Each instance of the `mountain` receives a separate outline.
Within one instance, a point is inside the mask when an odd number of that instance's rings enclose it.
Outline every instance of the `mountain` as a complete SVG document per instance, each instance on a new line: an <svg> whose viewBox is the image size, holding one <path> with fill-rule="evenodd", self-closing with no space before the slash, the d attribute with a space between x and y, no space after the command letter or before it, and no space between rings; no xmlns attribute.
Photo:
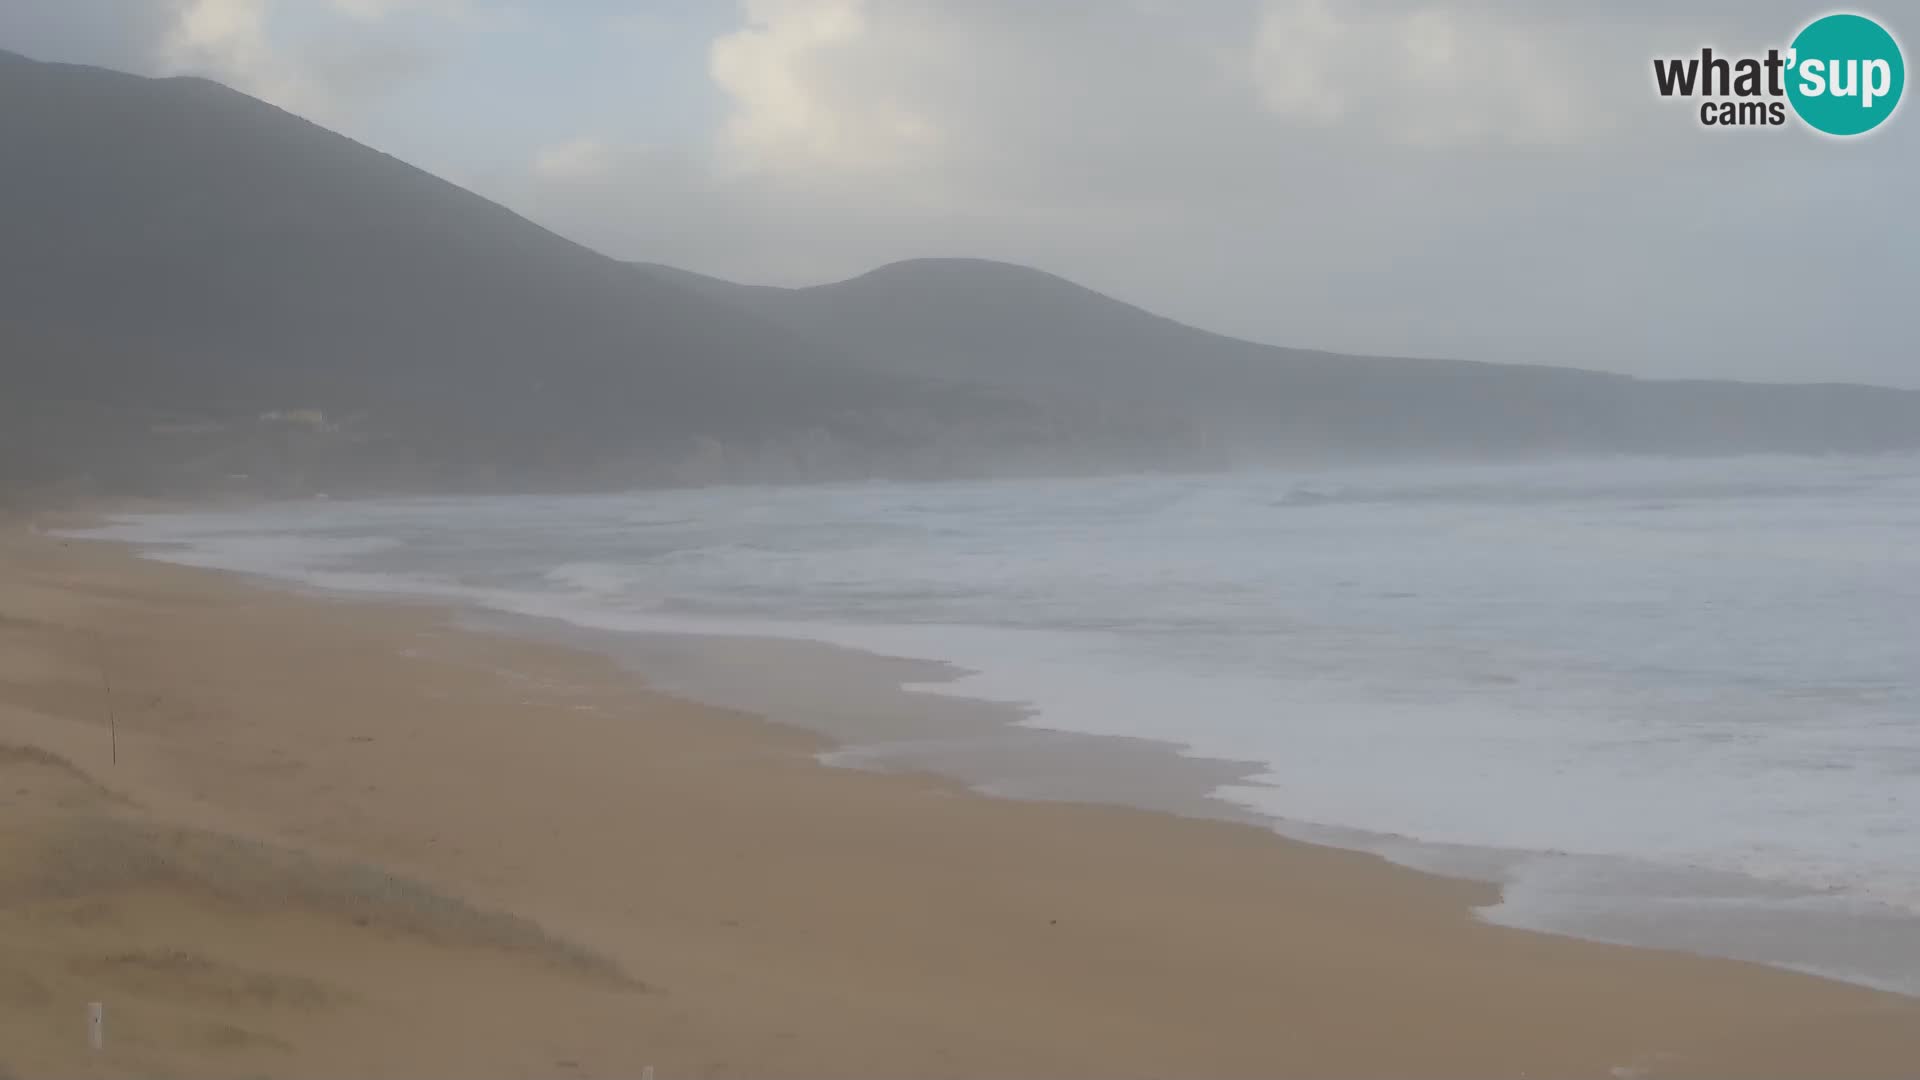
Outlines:
<svg viewBox="0 0 1920 1080"><path fill-rule="evenodd" d="M888 443L890 429L1015 417L1018 409L973 391L837 368L823 349L696 290L664 281L635 284L632 269L565 240L469 192L249 97L203 79L151 79L0 54L0 225L0 353L12 407L13 464L37 451L43 471L74 471L77 461L121 475L159 459L212 457L201 465L230 472L268 467L292 430L305 453L369 475L385 469L413 485L619 483L660 478L659 464L696 457L704 448L830 439Z"/></svg>
<svg viewBox="0 0 1920 1080"><path fill-rule="evenodd" d="M620 263L564 239L470 192L259 101L199 78L155 79L0 55L0 491L141 492L582 488L693 481L1202 466L1301 457L1483 456L1546 452L1683 452L1879 450L1920 446L1920 394L1864 387L1665 383L1554 368L1335 355L1244 342L1173 322L1034 269L975 260L932 259L893 264L847 281L796 290L740 285L661 266Z"/></svg>
<svg viewBox="0 0 1920 1080"><path fill-rule="evenodd" d="M1790 385L1710 381L1661 381L1559 367L1344 355L1258 344L1195 329L1031 268L976 259L921 259L892 264L842 282L795 289L740 285L659 265L636 264L647 280L682 284L802 335L869 370L897 374L935 374L1017 393L1027 399L1097 408L1108 415L1151 416L1182 428L1185 440L1231 460L1303 454L1381 457L1416 455L1481 456L1539 452L1612 453L1871 452L1920 447L1920 392L1844 384Z"/></svg>

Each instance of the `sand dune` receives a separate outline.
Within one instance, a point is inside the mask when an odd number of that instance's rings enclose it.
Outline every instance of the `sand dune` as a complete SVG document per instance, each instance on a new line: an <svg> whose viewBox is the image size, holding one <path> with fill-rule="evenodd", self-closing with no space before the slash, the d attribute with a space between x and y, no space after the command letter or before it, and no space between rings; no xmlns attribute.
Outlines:
<svg viewBox="0 0 1920 1080"><path fill-rule="evenodd" d="M455 630L438 611L291 596L13 528L0 537L0 1076L634 1075L651 1064L660 1076L1320 1076L1905 1075L1920 1058L1920 1001L1741 964L1576 942L1481 925L1468 912L1489 890L1278 839L1260 829L1108 808L986 800L926 777L839 772L816 765L817 739L749 717L656 695L603 657ZM85 1003L108 1002L109 1049L86 1051Z"/></svg>
<svg viewBox="0 0 1920 1080"><path fill-rule="evenodd" d="M460 971L506 993L498 1008L539 1008L542 998L607 1018L619 1012L619 998L646 989L600 957L550 937L526 919L488 911L370 867L330 863L252 840L160 825L62 759L37 748L0 745L0 810L8 825L0 841L0 1075L261 1075L293 1068L302 1074L431 1073L446 1067L492 1071L515 1061L535 1072L556 1062L529 1057L515 1032L476 1040L467 1027L468 994L446 1007L416 997L432 981L391 978L415 966ZM92 1001L109 1002L107 1052L85 1052L84 1008Z"/></svg>

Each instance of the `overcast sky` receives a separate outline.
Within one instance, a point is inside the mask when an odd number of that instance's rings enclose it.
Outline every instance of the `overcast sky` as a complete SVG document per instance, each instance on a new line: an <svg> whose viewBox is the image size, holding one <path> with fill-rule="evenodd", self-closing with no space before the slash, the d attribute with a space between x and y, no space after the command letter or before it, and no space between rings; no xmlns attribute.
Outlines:
<svg viewBox="0 0 1920 1080"><path fill-rule="evenodd" d="M216 78L458 182L605 253L760 283L815 284L913 255L970 255L1029 263L1198 326L1265 341L1339 350L1594 366L1650 375L1862 380L1920 387L1920 114L1911 103L1871 137L1839 142L1799 128L1704 130L1693 107L1652 92L1652 57L1781 46L1825 5L1785 0L1216 0L746 0L2 0L0 46L41 58ZM1920 6L1883 0L1876 12L1903 41L1920 40Z"/></svg>

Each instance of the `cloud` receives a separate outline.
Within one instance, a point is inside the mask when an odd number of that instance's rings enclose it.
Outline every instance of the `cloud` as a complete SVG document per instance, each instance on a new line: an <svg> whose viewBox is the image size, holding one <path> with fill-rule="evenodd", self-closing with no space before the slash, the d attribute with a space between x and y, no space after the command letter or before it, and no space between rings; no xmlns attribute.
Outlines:
<svg viewBox="0 0 1920 1080"><path fill-rule="evenodd" d="M1323 124L1337 122L1346 108L1345 94L1329 75L1332 55L1342 49L1352 31L1322 0L1302 0L1296 3L1271 5L1262 15L1254 38L1251 61L1251 76L1262 103L1276 114Z"/></svg>
<svg viewBox="0 0 1920 1080"><path fill-rule="evenodd" d="M842 61L867 62L877 43L862 0L750 0L744 27L715 41L710 50L709 74L734 105L718 139L726 166L746 171L872 172L893 169L935 151L938 135L935 126L900 95L848 93L854 86L836 75ZM885 45L896 57L902 43L896 40Z"/></svg>
<svg viewBox="0 0 1920 1080"><path fill-rule="evenodd" d="M464 0L170 0L176 14L154 49L160 73L204 75L318 122L339 125L348 122L355 111L425 72L432 66L432 51L404 30L377 31L376 25L401 12L444 18L462 18L471 11ZM297 41L283 42L274 33L277 17L316 13L345 21L355 28L343 34L311 33Z"/></svg>
<svg viewBox="0 0 1920 1080"><path fill-rule="evenodd" d="M277 60L266 33L267 0L190 0L183 4L158 48L162 69L170 73L206 74L285 108L297 108L310 91Z"/></svg>
<svg viewBox="0 0 1920 1080"><path fill-rule="evenodd" d="M1565 143L1606 130L1611 123L1603 112L1575 104L1595 82L1578 57L1553 35L1514 13L1457 5L1380 9L1347 3L1337 8L1326 0L1273 0L1260 15L1252 49L1250 77L1264 106L1278 116L1320 125L1343 123L1358 131L1420 147L1479 142Z"/></svg>
<svg viewBox="0 0 1920 1080"><path fill-rule="evenodd" d="M583 136L541 149L534 158L533 173L543 181L570 183L600 179L608 175L612 166L612 151L604 140L588 136Z"/></svg>
<svg viewBox="0 0 1920 1080"><path fill-rule="evenodd" d="M365 22L378 22L397 10L412 10L425 9L457 12L465 6L457 0L331 0L333 7L352 18Z"/></svg>

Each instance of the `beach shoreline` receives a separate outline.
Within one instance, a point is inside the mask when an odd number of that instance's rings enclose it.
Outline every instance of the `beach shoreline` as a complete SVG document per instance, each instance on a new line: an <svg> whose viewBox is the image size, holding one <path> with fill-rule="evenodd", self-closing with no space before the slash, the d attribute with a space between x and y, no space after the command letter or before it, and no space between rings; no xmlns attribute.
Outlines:
<svg viewBox="0 0 1920 1080"><path fill-rule="evenodd" d="M656 689L687 701L750 714L827 739L815 760L835 768L937 776L984 797L1111 806L1260 828L1297 842L1374 856L1419 873L1488 887L1488 899L1472 908L1473 917L1493 924L1614 945L1671 950L1757 963L1920 999L1911 971L1914 913L1872 903L1796 909L1811 893L1801 887L1738 874L1623 857L1453 844L1329 823L1285 820L1236 800L1236 794L1268 786L1265 763L1206 756L1168 739L1066 730L1047 726L1044 712L1023 704L971 695L965 681L977 673L946 661L894 655L795 634L771 636L714 630L602 630L557 617L455 606L456 625L516 639L544 641L609 657Z"/></svg>
<svg viewBox="0 0 1920 1080"><path fill-rule="evenodd" d="M443 607L311 597L10 526L0 533L0 744L23 750L0 763L49 844L82 821L231 838L310 864L371 866L449 902L446 925L393 925L383 912L230 896L182 874L48 889L29 841L10 846L0 954L26 975L10 983L2 1065L27 1075L187 1071L202 1075L444 1072L702 1075L1622 1075L1903 1075L1920 1056L1920 1001L1751 965L1550 937L1476 923L1469 912L1498 898L1488 885L1418 874L1371 856L1285 840L1262 827L1100 805L976 797L951 778L822 767L834 742L745 711L692 704L661 693L603 654L475 630ZM91 973L108 971L135 1039L95 1059L58 1024ZM204 1015L185 1015L179 990L221 964L309 987L310 1008L209 993ZM298 932L225 941L216 929L237 908L249 919L301 922ZM29 930L71 924L94 928L39 949ZM152 957L205 952L196 963L157 964Z"/></svg>

